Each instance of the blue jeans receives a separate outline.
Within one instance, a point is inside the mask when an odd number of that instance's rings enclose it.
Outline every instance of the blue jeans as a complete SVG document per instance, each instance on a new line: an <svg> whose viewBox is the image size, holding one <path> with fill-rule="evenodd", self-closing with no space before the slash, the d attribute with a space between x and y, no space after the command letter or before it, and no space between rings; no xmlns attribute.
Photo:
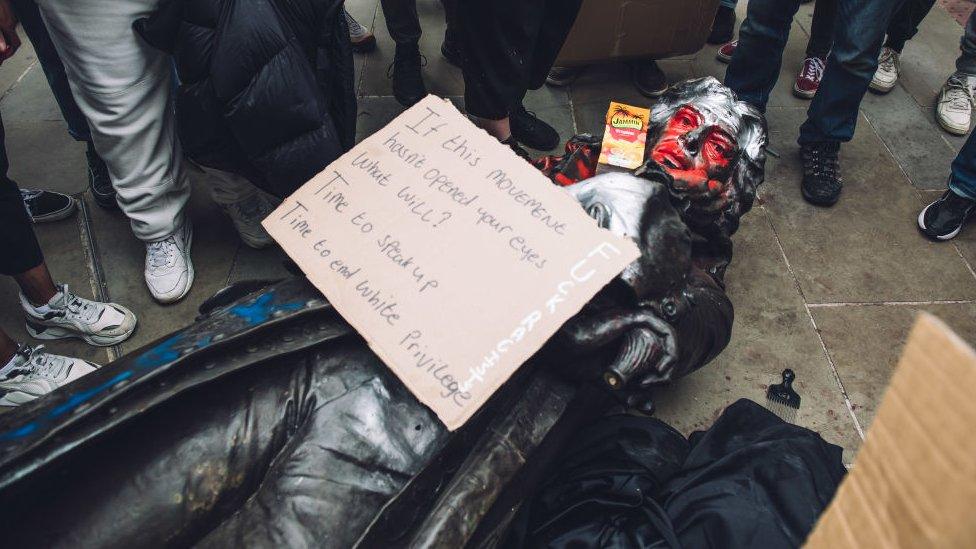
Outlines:
<svg viewBox="0 0 976 549"><path fill-rule="evenodd" d="M799 143L847 142L853 137L859 106L877 67L879 54L891 13L900 6L900 0L837 0L837 13L833 36L833 43L822 82L808 110L806 122L800 128ZM771 91L776 83L794 15L799 7L799 0L749 0L746 20L741 24L738 46L726 73L725 84L738 94L739 98L764 111Z"/></svg>
<svg viewBox="0 0 976 549"><path fill-rule="evenodd" d="M970 134L962 148L952 163L949 184L949 188L958 195L968 198L976 200L976 139L974 139L975 132Z"/></svg>
<svg viewBox="0 0 976 549"><path fill-rule="evenodd" d="M78 141L91 142L91 136L87 120L78 107L73 97L63 65L41 17L34 0L12 0L14 10L34 48L35 52L64 119L68 127L69 134Z"/></svg>

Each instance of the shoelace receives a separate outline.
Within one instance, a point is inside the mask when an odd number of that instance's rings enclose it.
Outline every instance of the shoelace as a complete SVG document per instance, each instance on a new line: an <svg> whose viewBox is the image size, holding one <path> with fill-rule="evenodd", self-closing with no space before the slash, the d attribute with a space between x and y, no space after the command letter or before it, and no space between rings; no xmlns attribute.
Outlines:
<svg viewBox="0 0 976 549"><path fill-rule="evenodd" d="M96 314L100 313L100 308L94 303L88 300L81 298L70 292L67 285L62 285L61 289L66 303L65 307L68 311L84 320L87 323L93 322L96 318Z"/></svg>
<svg viewBox="0 0 976 549"><path fill-rule="evenodd" d="M25 346L17 353L22 353L28 357L27 362L14 370L19 374L4 381L20 381L39 378L44 378L56 380L61 379L66 373L66 369L68 366L68 361L63 358L43 352L44 346L39 344L35 347Z"/></svg>
<svg viewBox="0 0 976 549"><path fill-rule="evenodd" d="M971 108L976 102L973 92L966 80L957 76L952 76L947 81L944 87L944 98L941 102L949 104L950 109L960 111L964 111Z"/></svg>
<svg viewBox="0 0 976 549"><path fill-rule="evenodd" d="M42 194L43 191L37 190L20 189L23 201L28 201L36 198Z"/></svg>
<svg viewBox="0 0 976 549"><path fill-rule="evenodd" d="M886 72L895 72L897 69L897 54L893 49L887 48L883 48L879 62L879 67Z"/></svg>
<svg viewBox="0 0 976 549"><path fill-rule="evenodd" d="M175 242L175 237L171 236L163 240L150 243L148 247L148 260L150 268L155 269L174 265L174 258L177 252L177 246Z"/></svg>
<svg viewBox="0 0 976 549"><path fill-rule="evenodd" d="M820 149L813 148L807 151L804 156L805 164L805 170L820 179L827 178L833 180L839 179L839 162L836 156L832 154L828 156L826 152Z"/></svg>
<svg viewBox="0 0 976 549"><path fill-rule="evenodd" d="M427 59L425 55L420 54L419 57L409 56L395 57L393 61L388 68L387 73L387 78L392 78L395 68L399 63L408 67L412 66L416 63L421 68L427 66Z"/></svg>
<svg viewBox="0 0 976 549"><path fill-rule="evenodd" d="M805 79L818 81L821 80L825 67L825 63L822 59L815 57L805 59L801 76Z"/></svg>

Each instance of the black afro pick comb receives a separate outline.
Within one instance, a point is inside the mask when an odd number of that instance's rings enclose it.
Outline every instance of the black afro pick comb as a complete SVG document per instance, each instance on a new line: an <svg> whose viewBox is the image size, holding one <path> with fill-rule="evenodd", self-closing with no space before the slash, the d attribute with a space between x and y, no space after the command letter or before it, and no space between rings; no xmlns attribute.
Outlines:
<svg viewBox="0 0 976 549"><path fill-rule="evenodd" d="M770 385L767 391L767 408L785 421L794 423L801 403L801 396L793 389L792 385L795 379L795 373L790 369L785 369L782 374L782 383Z"/></svg>

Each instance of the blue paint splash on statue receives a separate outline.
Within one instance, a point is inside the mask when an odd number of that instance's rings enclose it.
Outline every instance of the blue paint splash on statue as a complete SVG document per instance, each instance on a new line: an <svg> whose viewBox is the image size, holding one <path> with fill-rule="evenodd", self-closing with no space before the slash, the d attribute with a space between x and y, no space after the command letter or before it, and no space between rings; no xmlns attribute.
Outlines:
<svg viewBox="0 0 976 549"><path fill-rule="evenodd" d="M136 373L131 369L122 372L105 382L92 388L72 394L65 402L55 407L42 417L0 435L0 442L28 436L59 416L71 411L123 381L131 378ZM213 335L202 335L186 345L189 333L180 332L164 340L137 357L133 364L139 370L150 370L176 361L181 355L208 347L214 340ZM246 303L230 307L228 313L244 320L248 327L264 323L271 319L278 312L287 312L300 310L305 306L305 302L274 303L275 291L269 291Z"/></svg>

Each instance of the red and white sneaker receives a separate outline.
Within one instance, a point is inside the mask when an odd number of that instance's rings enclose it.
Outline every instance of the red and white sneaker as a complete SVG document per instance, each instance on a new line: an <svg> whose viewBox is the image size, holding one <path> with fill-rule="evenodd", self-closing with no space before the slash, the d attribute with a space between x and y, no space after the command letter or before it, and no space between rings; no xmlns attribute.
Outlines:
<svg viewBox="0 0 976 549"><path fill-rule="evenodd" d="M797 97L807 99L813 98L817 91L824 74L826 59L815 57L808 57L804 61L793 87L793 94Z"/></svg>
<svg viewBox="0 0 976 549"><path fill-rule="evenodd" d="M737 47L738 43L738 38L721 46L716 54L716 58L721 62L725 63L729 63Z"/></svg>

